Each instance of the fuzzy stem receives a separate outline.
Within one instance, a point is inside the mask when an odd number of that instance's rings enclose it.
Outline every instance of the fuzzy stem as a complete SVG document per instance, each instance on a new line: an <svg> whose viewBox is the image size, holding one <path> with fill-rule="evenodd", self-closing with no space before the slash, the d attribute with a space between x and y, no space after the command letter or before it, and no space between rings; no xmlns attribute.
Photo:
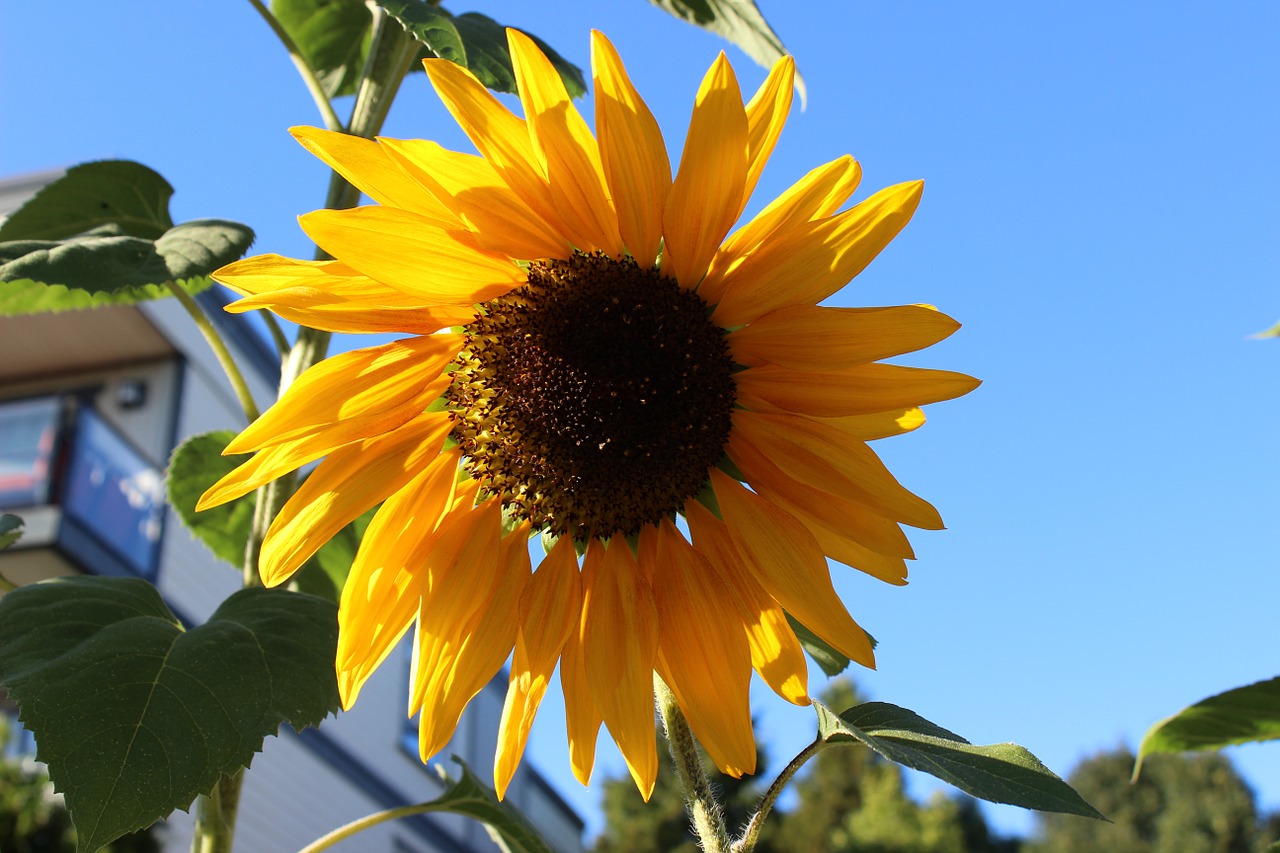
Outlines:
<svg viewBox="0 0 1280 853"><path fill-rule="evenodd" d="M722 810L705 773L697 744L673 693L661 678L655 672L654 681L658 707L673 762L682 786L686 805L704 853L729 853L729 843Z"/></svg>
<svg viewBox="0 0 1280 853"><path fill-rule="evenodd" d="M192 853L231 853L234 839L234 831L240 792L243 780L244 767L233 775L221 777L210 794L198 798L195 831L192 843Z"/></svg>
<svg viewBox="0 0 1280 853"><path fill-rule="evenodd" d="M741 837L732 844L731 853L751 853L759 839L760 833L764 823L784 788L804 764L827 745L823 740L817 739L803 750L786 766L765 792L758 807L751 817L744 829Z"/></svg>

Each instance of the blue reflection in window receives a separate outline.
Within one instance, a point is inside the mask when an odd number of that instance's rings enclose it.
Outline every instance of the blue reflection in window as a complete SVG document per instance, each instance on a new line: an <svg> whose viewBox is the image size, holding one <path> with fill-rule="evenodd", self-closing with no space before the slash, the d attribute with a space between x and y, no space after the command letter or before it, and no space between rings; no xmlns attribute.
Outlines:
<svg viewBox="0 0 1280 853"><path fill-rule="evenodd" d="M57 397L46 397L5 403L0 409L0 507L11 508L42 505L49 502L51 476L58 432L60 403Z"/></svg>
<svg viewBox="0 0 1280 853"><path fill-rule="evenodd" d="M156 561L163 516L163 485L160 473L129 445L99 416L86 408L80 411L66 477L63 498L64 512L84 524L93 534L141 573L149 574Z"/></svg>

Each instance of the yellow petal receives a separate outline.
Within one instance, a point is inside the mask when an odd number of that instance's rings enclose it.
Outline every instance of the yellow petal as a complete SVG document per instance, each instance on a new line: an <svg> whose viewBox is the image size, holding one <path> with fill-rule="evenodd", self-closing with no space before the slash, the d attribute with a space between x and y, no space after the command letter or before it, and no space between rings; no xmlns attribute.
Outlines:
<svg viewBox="0 0 1280 853"><path fill-rule="evenodd" d="M849 615L832 586L824 555L811 533L796 519L714 468L710 477L726 525L758 582L787 611L807 627L850 659L874 669L874 653L866 634Z"/></svg>
<svg viewBox="0 0 1280 853"><path fill-rule="evenodd" d="M443 227L457 227L458 221L444 204L406 174L377 142L358 136L315 128L299 126L289 130L305 148L327 164L363 193L382 205L404 209L428 218Z"/></svg>
<svg viewBox="0 0 1280 853"><path fill-rule="evenodd" d="M292 322L331 332L432 334L439 329L468 322L475 316L471 305L425 307L421 300L362 275L341 262L296 260L275 255L263 255L242 260L221 268L213 276L245 297L226 306L227 312L238 313L261 309L269 310Z"/></svg>
<svg viewBox="0 0 1280 853"><path fill-rule="evenodd" d="M541 218L571 242L575 235L561 222L552 198L545 168L532 142L526 122L510 112L466 69L448 60L426 59L424 66L438 95L475 146L511 189Z"/></svg>
<svg viewBox="0 0 1280 853"><path fill-rule="evenodd" d="M768 240L783 238L791 229L815 219L828 217L841 207L853 193L861 179L861 167L851 156L846 155L812 170L769 204L749 222L725 240L713 258L708 273L699 288L699 293L709 305L717 303L723 295L726 276L740 264L744 258Z"/></svg>
<svg viewBox="0 0 1280 853"><path fill-rule="evenodd" d="M914 554L906 536L895 522L880 515L865 504L808 486L784 473L771 460L769 454L749 440L741 431L735 431L727 449L731 458L753 489L775 503L781 504L804 522L812 520L839 531L879 553L904 558L913 558Z"/></svg>
<svg viewBox="0 0 1280 853"><path fill-rule="evenodd" d="M354 705L362 685L391 651L418 614L424 577L412 555L424 540L432 539L441 518L451 503L460 455L455 451L444 451L404 488L389 497L370 522L343 587L338 615L339 635L335 661L341 700L344 710Z"/></svg>
<svg viewBox="0 0 1280 853"><path fill-rule="evenodd" d="M572 250L569 242L513 192L483 157L448 150L431 141L382 139L381 144L399 161L402 168L439 197L446 200L450 208L473 232L477 241L487 249L520 259L567 258Z"/></svg>
<svg viewBox="0 0 1280 853"><path fill-rule="evenodd" d="M607 550L597 539L589 543L582 568L583 608L580 638L583 648L584 669L596 707L622 753L642 797L647 801L656 782L657 762L652 679L658 648L658 623L652 592L642 575L627 543L619 536Z"/></svg>
<svg viewBox="0 0 1280 853"><path fill-rule="evenodd" d="M346 445L333 452L316 468L284 506L270 527L263 542L259 564L263 583L269 588L285 581L331 537L365 511L401 489L430 463L440 451L453 422L442 413L424 413L391 433Z"/></svg>
<svg viewBox="0 0 1280 853"><path fill-rule="evenodd" d="M567 736L572 770L576 779L584 786L589 784L592 773L599 730L602 723L602 715L595 702L583 659L583 641L581 635L581 619L576 630L571 631L562 650L560 664L560 678L564 698Z"/></svg>
<svg viewBox="0 0 1280 853"><path fill-rule="evenodd" d="M367 349L354 350L329 357L306 370L266 412L228 444L224 454L244 453L323 432L332 436L334 446L377 435L401 425L424 409L423 393L434 386L434 396L428 392L426 403L443 392L448 380L440 375L462 348L462 335L443 334L410 338Z"/></svg>
<svg viewBox="0 0 1280 853"><path fill-rule="evenodd" d="M735 374L739 404L753 409L760 400L789 412L823 418L868 414L928 404L962 396L976 388L981 382L962 373L875 363L866 364L836 372L820 372L793 370L765 364Z"/></svg>
<svg viewBox="0 0 1280 853"><path fill-rule="evenodd" d="M680 163L663 216L665 242L663 272L690 290L697 287L721 241L738 216L746 177L748 150L748 125L736 77L722 52L706 75L698 93Z"/></svg>
<svg viewBox="0 0 1280 853"><path fill-rule="evenodd" d="M875 308L841 308L798 305L778 309L730 333L729 340L736 359L740 364L755 365L766 362L795 370L818 371L839 370L922 349L943 340L960 328L960 324L941 312L922 306L915 305Z"/></svg>
<svg viewBox="0 0 1280 853"><path fill-rule="evenodd" d="M658 671L673 692L699 742L720 770L735 778L755 771L756 755L749 699L751 658L740 610L732 598L724 594L725 583L712 563L690 547L669 519L663 519L660 528L646 527L641 536L656 537L658 557L653 566L653 593L659 628Z"/></svg>
<svg viewBox="0 0 1280 853"><path fill-rule="evenodd" d="M196 510L201 511L230 502L328 453L334 448L328 436L320 434L282 443L260 451L223 477L206 491L197 502Z"/></svg>
<svg viewBox="0 0 1280 853"><path fill-rule="evenodd" d="M317 210L299 217L303 230L325 251L366 275L421 299L428 305L452 305L483 302L504 294L525 280L524 273L507 258L480 248L466 231L443 229L423 217L393 208L361 207L345 210Z"/></svg>
<svg viewBox="0 0 1280 853"><path fill-rule="evenodd" d="M745 560L724 524L694 499L684 506L695 548L717 567L721 579L737 601L744 619L752 666L770 688L787 701L800 705L811 704L807 692L807 665L803 650L781 607L765 591L746 567Z"/></svg>
<svg viewBox="0 0 1280 853"><path fill-rule="evenodd" d="M572 242L581 250L600 250L612 257L622 256L622 243L618 228L618 217L612 201L608 196L596 141L569 96L559 73L533 41L524 33L508 28L506 32L518 89L532 141L545 166L552 199L561 220L570 231Z"/></svg>
<svg viewBox="0 0 1280 853"><path fill-rule="evenodd" d="M896 586L907 584L908 570L904 558L881 554L867 548L843 533L818 523L805 520L807 526L826 555L831 559ZM786 503L778 499L778 505L788 511L793 511Z"/></svg>
<svg viewBox="0 0 1280 853"><path fill-rule="evenodd" d="M516 640L507 695L499 728L494 772L495 792L502 799L524 752L529 732L564 645L580 621L582 593L576 555L570 537L561 537L534 574L521 599L519 620L520 632Z"/></svg>
<svg viewBox="0 0 1280 853"><path fill-rule="evenodd" d="M926 419L922 410L916 407L905 408L905 409L836 418L822 419L821 423L839 430L850 437L860 441L870 441L902 434L915 430L924 424Z"/></svg>
<svg viewBox="0 0 1280 853"><path fill-rule="evenodd" d="M943 529L942 520L933 506L901 485L866 444L850 440L838 431L812 419L788 414L768 414L739 410L735 415L730 444L736 448L741 446L735 442L739 435L757 448L768 448L769 459L786 475L817 489L853 499L865 504L884 517L926 529ZM765 481L765 485L777 488L777 483ZM766 476L766 472L758 471L757 476Z"/></svg>
<svg viewBox="0 0 1280 853"><path fill-rule="evenodd" d="M774 63L766 79L746 107L749 132L748 171L741 204L738 213L745 207L782 130L788 114L794 89L795 65L793 56L784 56Z"/></svg>
<svg viewBox="0 0 1280 853"><path fill-rule="evenodd" d="M520 563L518 549L502 548L500 502L492 497L478 507L463 507L459 521L447 532L443 531L436 548L429 554L426 569L430 589L424 592L418 623L418 645L413 670L410 709L420 709L419 750L424 762L444 747L452 735L467 704L493 678L511 652L515 641L519 598L529 574L528 556ZM457 516L451 515L441 527Z"/></svg>
<svg viewBox="0 0 1280 853"><path fill-rule="evenodd" d="M726 328L744 325L769 312L790 305L814 305L836 292L866 267L909 221L919 203L923 182L915 181L886 188L844 213L797 227L776 239L763 244L725 278L723 295L712 315L713 321Z"/></svg>
<svg viewBox="0 0 1280 853"><path fill-rule="evenodd" d="M592 64L595 89L595 117L602 164L617 210L620 234L628 250L643 268L650 268L656 260L662 239L663 213L672 182L669 157L658 123L634 87L616 50L602 33L592 30Z"/></svg>

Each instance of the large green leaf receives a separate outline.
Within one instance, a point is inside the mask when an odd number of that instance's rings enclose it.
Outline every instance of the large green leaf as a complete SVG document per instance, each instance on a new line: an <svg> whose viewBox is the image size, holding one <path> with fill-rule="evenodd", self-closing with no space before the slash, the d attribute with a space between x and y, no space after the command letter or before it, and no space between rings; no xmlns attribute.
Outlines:
<svg viewBox="0 0 1280 853"><path fill-rule="evenodd" d="M364 0L272 0L273 13L295 41L330 97L354 95L369 49L373 20ZM516 87L504 27L481 13L468 13L456 16L440 6L421 0L379 0L379 4L424 46L420 58L440 57L469 68L485 86L497 92L516 93ZM586 92L584 73L538 38L529 34L554 63L571 95L577 98ZM423 69L416 61L410 69L411 73Z"/></svg>
<svg viewBox="0 0 1280 853"><path fill-rule="evenodd" d="M35 195L0 226L0 315L67 310L106 304L128 304L169 295L169 282L195 293L209 286L209 273L242 256L254 239L252 230L237 223L204 218L174 226L167 207L173 190L159 173L132 161L101 161L74 166Z"/></svg>
<svg viewBox="0 0 1280 853"><path fill-rule="evenodd" d="M0 598L0 681L19 705L22 723L36 735L39 759L47 763L52 780L63 793L78 834L80 851L93 851L123 834L149 825L212 789L219 778L246 766L265 739L286 722L297 729L316 724L339 707L332 661L336 650L336 609L330 601L281 590L245 589L229 597L205 624L185 632L152 585L136 579L80 577L25 586Z"/></svg>
<svg viewBox="0 0 1280 853"><path fill-rule="evenodd" d="M705 29L733 43L759 64L769 67L787 52L781 40L768 23L753 0L649 0L652 4L680 19ZM798 72L794 81L803 105L806 94L805 85Z"/></svg>
<svg viewBox="0 0 1280 853"><path fill-rule="evenodd" d="M98 161L70 167L64 176L46 185L21 207L0 224L0 242L23 240L57 240L89 232L104 226L114 226L122 235L155 240L174 225L167 209L174 190L163 177L144 165L130 161Z"/></svg>
<svg viewBox="0 0 1280 853"><path fill-rule="evenodd" d="M273 0L271 6L273 14L295 42L316 74L329 97L355 94L360 74L369 51L372 17L363 0Z"/></svg>
<svg viewBox="0 0 1280 853"><path fill-rule="evenodd" d="M975 797L1035 810L1104 818L1064 781L1049 770L1025 748L1010 743L976 747L959 736L920 717L913 712L891 704L878 702L864 703L837 714L815 700L820 736L825 742L856 741L866 745L889 760L932 775Z"/></svg>
<svg viewBox="0 0 1280 853"><path fill-rule="evenodd" d="M14 281L0 281L0 316L10 316L84 309L105 305L123 305L170 296L171 292L168 287L161 285L147 285L107 292L91 292L62 285L49 285L27 279L19 279ZM195 295L211 286L213 279L202 277L175 282L190 294Z"/></svg>
<svg viewBox="0 0 1280 853"><path fill-rule="evenodd" d="M241 257L253 241L253 232L245 226L221 220L195 220L172 227L155 240L106 233L97 230L59 240L23 240L0 243L0 281L10 282L25 279L48 285L59 285L93 294L112 293L175 281L203 278L218 268Z"/></svg>
<svg viewBox="0 0 1280 853"><path fill-rule="evenodd" d="M1134 774L1136 779L1144 758L1151 754L1216 749L1226 746L1280 738L1280 676L1214 695L1192 705L1153 726L1145 735L1139 748Z"/></svg>
<svg viewBox="0 0 1280 853"><path fill-rule="evenodd" d="M24 523L20 517L6 513L0 516L0 550L15 544L22 535Z"/></svg>
<svg viewBox="0 0 1280 853"><path fill-rule="evenodd" d="M252 494L201 512L194 510L198 499L206 490L244 461L245 456L222 456L221 452L236 434L230 431L215 431L190 437L177 447L171 457L166 479L169 501L187 529L220 559L237 568L243 564L248 540L252 527L255 500ZM370 510L330 539L293 578L300 590L337 602L364 532L375 511Z"/></svg>
<svg viewBox="0 0 1280 853"><path fill-rule="evenodd" d="M453 780L441 771L447 788L440 797L414 808L414 812L442 811L463 815L482 822L495 842L511 853L553 853L553 849L521 813L508 801L499 801L494 791L478 779L465 762L456 755L452 758L462 769L461 779Z"/></svg>
<svg viewBox="0 0 1280 853"><path fill-rule="evenodd" d="M516 93L517 89L504 26L483 14L471 12L454 17L454 23L466 49L467 59L465 64L486 87L499 92ZM539 47L557 69L571 97L580 97L586 93L585 77L578 67L567 61L542 40L530 33L525 32Z"/></svg>

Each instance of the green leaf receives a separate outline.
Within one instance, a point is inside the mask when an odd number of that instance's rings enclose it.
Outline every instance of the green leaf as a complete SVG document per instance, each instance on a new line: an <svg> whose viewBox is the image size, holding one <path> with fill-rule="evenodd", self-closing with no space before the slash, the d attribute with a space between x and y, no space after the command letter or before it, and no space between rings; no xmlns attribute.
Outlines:
<svg viewBox="0 0 1280 853"><path fill-rule="evenodd" d="M363 0L273 0L272 12L296 43L317 75L330 98L355 94L370 45L372 18ZM506 93L517 92L504 27L478 12L454 16L442 7L422 0L377 0L379 4L425 47L419 58L440 57L469 68L489 89ZM558 68L571 96L578 97L586 93L584 73L537 38L529 34ZM411 65L410 72L422 71L420 61Z"/></svg>
<svg viewBox="0 0 1280 853"><path fill-rule="evenodd" d="M274 16L294 41L317 76L328 97L354 95L370 46L372 17L363 0L273 0L271 7Z"/></svg>
<svg viewBox="0 0 1280 853"><path fill-rule="evenodd" d="M787 52L780 39L770 26L753 0L649 0L652 4L680 19L709 31L736 45L751 58L764 67L770 67ZM806 96L806 89L802 78L797 71L795 84L803 106Z"/></svg>
<svg viewBox="0 0 1280 853"><path fill-rule="evenodd" d="M185 527L216 556L234 567L243 566L247 542L252 529L255 497L251 494L225 504L199 512L194 509L198 500L206 490L244 461L246 456L221 456L222 451L235 436L234 432L224 430L200 434L184 440L171 455L166 481L169 500ZM371 509L330 539L293 578L299 590L337 603L364 531L376 510Z"/></svg>
<svg viewBox="0 0 1280 853"><path fill-rule="evenodd" d="M6 513L0 516L0 549L7 548L17 542L22 535L24 523L20 517Z"/></svg>
<svg viewBox="0 0 1280 853"><path fill-rule="evenodd" d="M1064 813L1106 819L1064 781L1049 770L1025 748L1009 743L979 747L905 709L887 703L873 702L860 704L838 715L815 700L814 705L819 721L819 736L825 743L859 741L891 761L928 773L977 798L1043 811Z"/></svg>
<svg viewBox="0 0 1280 853"><path fill-rule="evenodd" d="M1144 758L1151 754L1216 749L1226 746L1280 738L1280 676L1214 695L1192 705L1156 724L1145 735L1139 748L1134 774L1137 779Z"/></svg>
<svg viewBox="0 0 1280 853"><path fill-rule="evenodd" d="M803 647L828 677L833 677L844 671L850 665L851 660L831 646L788 613L787 620Z"/></svg>
<svg viewBox="0 0 1280 853"><path fill-rule="evenodd" d="M120 235L156 240L174 225L167 209L174 190L163 177L149 168L136 162L116 160L85 163L69 168L62 177L46 185L21 207L0 224L0 242L24 240L58 240L89 232L104 226L113 226Z"/></svg>
<svg viewBox="0 0 1280 853"><path fill-rule="evenodd" d="M850 665L851 660L805 626L789 613L786 613L787 620L805 651L810 655L828 677L833 677L844 671ZM873 649L879 644L870 634L864 631Z"/></svg>
<svg viewBox="0 0 1280 853"><path fill-rule="evenodd" d="M161 175L140 164L127 161L101 161L73 167L62 177L47 185L0 226L0 315L67 310L105 304L128 304L171 294L166 284L172 282L194 294L209 286L208 274L243 255L253 241L253 231L237 223L208 219L173 225L167 207L173 190Z"/></svg>
<svg viewBox="0 0 1280 853"><path fill-rule="evenodd" d="M254 512L253 494L201 512L194 511L197 501L206 490L245 460L245 456L221 456L222 451L236 435L233 431L223 430L200 434L187 438L176 447L170 459L166 480L169 501L186 528L220 559L236 567L243 564Z"/></svg>
<svg viewBox="0 0 1280 853"><path fill-rule="evenodd" d="M1280 322L1262 332L1257 333L1251 337L1258 338L1271 338L1280 337Z"/></svg>
<svg viewBox="0 0 1280 853"><path fill-rule="evenodd" d="M431 55L451 61L467 67L467 52L452 15L440 7L418 0L379 0L379 5L398 21L411 36L425 46Z"/></svg>
<svg viewBox="0 0 1280 853"><path fill-rule="evenodd" d="M242 256L253 240L253 232L245 226L221 220L195 220L169 229L154 241L130 236L103 236L94 232L61 240L23 240L0 243L0 282L28 279L48 285L61 285L95 294L162 284L166 282L204 277L221 266Z"/></svg>
<svg viewBox="0 0 1280 853"><path fill-rule="evenodd" d="M508 801L499 802L493 790L479 780L463 760L455 755L452 760L461 766L462 777L455 781L440 768L440 773L446 785L446 791L439 797L413 808L414 812L443 811L470 817L484 824L494 842L511 853L553 853L553 849L521 813Z"/></svg>
<svg viewBox="0 0 1280 853"><path fill-rule="evenodd" d="M46 312L59 312L108 305L124 305L171 296L170 290L165 285L147 285L108 292L91 292L58 284L50 285L28 279L19 279L14 281L0 281L0 316L12 316ZM194 296L212 285L212 278L201 277L175 283Z"/></svg>
<svg viewBox="0 0 1280 853"><path fill-rule="evenodd" d="M46 762L55 785L63 792L79 837L78 851L93 851L123 834L147 826L210 790L220 777L244 766L284 721L297 729L316 724L339 706L333 660L336 648L336 609L331 602L293 592L257 588L241 590L223 602L207 623L185 632L152 585L137 579L78 577L24 586L0 598L0 679L19 706L22 721L36 736L39 760Z"/></svg>
<svg viewBox="0 0 1280 853"><path fill-rule="evenodd" d="M480 13L470 12L454 17L454 24L465 46L467 57L466 65L485 86L495 91L513 94L517 92L514 73L504 27L492 19ZM570 96L576 98L586 94L585 79L581 70L567 61L542 40L530 33L525 32L539 47L558 70Z"/></svg>

